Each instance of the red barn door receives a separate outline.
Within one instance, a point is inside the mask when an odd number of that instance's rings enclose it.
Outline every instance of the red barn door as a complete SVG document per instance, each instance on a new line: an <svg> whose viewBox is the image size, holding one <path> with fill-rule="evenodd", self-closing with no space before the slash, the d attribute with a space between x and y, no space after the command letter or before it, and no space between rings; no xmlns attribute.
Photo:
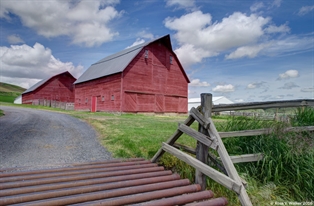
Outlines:
<svg viewBox="0 0 314 206"><path fill-rule="evenodd" d="M97 108L97 97L96 96L92 96L91 103L91 112L96 112Z"/></svg>
<svg viewBox="0 0 314 206"><path fill-rule="evenodd" d="M164 95L161 95L157 94L156 97L156 101L155 112L158 113L163 113L164 111Z"/></svg>

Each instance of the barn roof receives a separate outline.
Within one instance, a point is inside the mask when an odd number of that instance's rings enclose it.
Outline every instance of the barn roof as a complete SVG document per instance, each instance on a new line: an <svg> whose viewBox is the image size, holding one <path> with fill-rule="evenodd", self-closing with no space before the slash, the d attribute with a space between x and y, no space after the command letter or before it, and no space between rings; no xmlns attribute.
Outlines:
<svg viewBox="0 0 314 206"><path fill-rule="evenodd" d="M170 36L169 34L162 37L155 39L151 41L140 44L124 50L104 58L93 64L73 83L76 84L88 81L102 77L122 72L144 47L154 42L158 41L162 41L168 49L172 51L172 48L170 40Z"/></svg>
<svg viewBox="0 0 314 206"><path fill-rule="evenodd" d="M68 71L64 72L63 72L48 78L42 80L38 82L22 93L23 94L24 94L34 91L41 86L47 82L51 79L57 76L67 73L69 74L74 78Z"/></svg>

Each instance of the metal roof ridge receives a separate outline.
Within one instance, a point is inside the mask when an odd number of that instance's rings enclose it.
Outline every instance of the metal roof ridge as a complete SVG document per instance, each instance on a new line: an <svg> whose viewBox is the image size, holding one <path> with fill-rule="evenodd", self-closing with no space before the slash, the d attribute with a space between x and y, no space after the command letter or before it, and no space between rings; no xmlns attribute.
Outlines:
<svg viewBox="0 0 314 206"><path fill-rule="evenodd" d="M156 38L150 41L142 43L143 44L136 45L130 48L125 49L119 52L117 52L107 57L108 59L105 58L103 61L100 61L93 64L91 65L96 65L101 63L109 61L113 59L115 59L132 52L136 50L141 49L149 44L154 42L165 37L170 34L168 34L161 37L157 38ZM114 55L119 53L122 52L120 55L116 56L114 56ZM126 52L123 52L124 51Z"/></svg>
<svg viewBox="0 0 314 206"><path fill-rule="evenodd" d="M33 85L28 89L23 92L22 94L25 94L31 92L35 90L44 84L51 79L57 76L65 73L69 73L74 79L76 79L70 72L66 70L67 71L62 72L47 78L45 78L41 80Z"/></svg>

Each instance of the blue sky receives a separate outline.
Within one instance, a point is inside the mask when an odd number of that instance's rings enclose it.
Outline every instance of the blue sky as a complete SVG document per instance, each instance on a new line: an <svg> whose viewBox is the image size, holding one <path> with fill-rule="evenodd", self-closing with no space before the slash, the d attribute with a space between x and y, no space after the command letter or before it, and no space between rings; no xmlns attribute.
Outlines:
<svg viewBox="0 0 314 206"><path fill-rule="evenodd" d="M189 98L199 97L200 93L211 93L215 96L225 96L235 102L262 101L308 98L314 98L314 0L271 0L267 1L205 0L71 0L0 0L0 81L19 85L27 89L40 80L68 70L76 77L80 76L90 65L107 56L131 46L160 37L170 33L173 48L181 62L191 82L189 86Z"/></svg>

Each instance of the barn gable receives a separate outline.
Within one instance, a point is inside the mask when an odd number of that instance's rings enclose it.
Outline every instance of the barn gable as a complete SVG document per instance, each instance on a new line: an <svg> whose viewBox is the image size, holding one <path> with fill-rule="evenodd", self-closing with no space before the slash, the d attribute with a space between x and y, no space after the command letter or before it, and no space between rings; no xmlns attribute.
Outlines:
<svg viewBox="0 0 314 206"><path fill-rule="evenodd" d="M67 71L53 76L49 78L44 79L34 85L22 93L22 103L25 104L31 104L38 101L43 100L67 102L74 102L74 88L73 84L76 79Z"/></svg>
<svg viewBox="0 0 314 206"><path fill-rule="evenodd" d="M119 52L104 58L93 64L73 83L77 84L95 79L107 76L118 73L123 72L135 57L142 51L144 47L154 42L162 42L162 44L166 46L168 49L172 51L172 48L169 35L167 35L160 38L152 40L153 41L143 43ZM182 66L180 65L184 74L186 77L187 81L189 81L188 78L185 73ZM177 58L175 55L174 53L175 58Z"/></svg>

